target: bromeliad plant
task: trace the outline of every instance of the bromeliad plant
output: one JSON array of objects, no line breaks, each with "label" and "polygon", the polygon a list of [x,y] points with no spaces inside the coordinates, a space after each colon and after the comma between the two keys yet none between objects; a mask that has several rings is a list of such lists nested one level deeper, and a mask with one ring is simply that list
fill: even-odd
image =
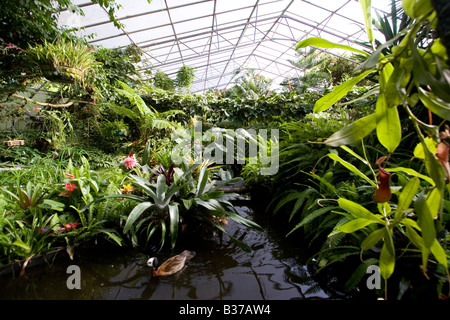
[{"label": "bromeliad plant", "polygon": [[[139,245],[139,234],[144,234],[146,246],[153,236],[159,232],[160,239],[159,243],[161,250],[166,242],[166,237],[170,237],[170,242],[172,249],[176,244],[178,235],[182,225],[193,221],[198,224],[205,223],[215,229],[227,233],[221,224],[227,217],[252,228],[259,228],[259,226],[251,221],[244,218],[232,210],[232,205],[225,196],[224,192],[219,190],[220,187],[235,180],[224,181],[217,185],[212,179],[207,165],[194,165],[190,167],[185,166],[182,168],[178,167],[174,168],[173,180],[167,182],[167,176],[161,173],[157,177],[156,182],[147,174],[130,174],[134,186],[133,193],[125,193],[107,197],[129,199],[137,203],[127,217],[123,229],[123,233],[130,233],[133,245]],[[231,240],[239,245],[246,251],[250,249],[247,245],[229,235]]]},{"label": "bromeliad plant", "polygon": [[[314,107],[314,112],[325,111],[346,95],[358,82],[367,77],[376,75],[380,82],[370,93],[378,95],[375,112],[356,121],[330,136],[325,143],[334,148],[355,143],[362,139],[375,130],[379,141],[389,154],[393,154],[402,141],[403,132],[400,108],[402,108],[412,123],[423,158],[426,174],[419,173],[409,168],[379,168],[381,185],[373,182],[349,164],[339,160],[335,154],[331,156],[370,183],[375,191],[375,201],[378,201],[378,212],[374,213],[357,203],[341,198],[337,200],[339,205],[344,211],[350,221],[338,228],[342,232],[353,233],[368,227],[377,225],[361,244],[362,251],[367,250],[383,240],[379,261],[381,274],[386,281],[394,273],[398,249],[395,244],[394,232],[400,231],[406,235],[412,245],[418,248],[422,257],[422,270],[426,277],[428,264],[431,254],[449,275],[445,240],[437,236],[445,230],[444,219],[444,207],[448,178],[446,170],[448,162],[448,145],[445,130],[441,128],[444,122],[449,120],[450,87],[448,57],[448,37],[443,23],[447,9],[440,1],[420,0],[403,0],[403,10],[414,21],[387,42],[376,47],[372,31],[371,0],[360,0],[365,18],[367,33],[370,43],[366,51],[316,38],[306,39],[298,44],[297,48],[312,46],[330,48],[346,49],[365,57],[365,61],[359,66],[361,73],[338,86],[331,92],[317,101]],[[398,194],[396,204],[389,202],[388,171],[403,171],[411,177]],[[429,119],[427,124],[417,114],[422,106],[428,109]],[[436,28],[440,37],[423,37]],[[436,120],[441,121],[438,125],[434,124]]]}]

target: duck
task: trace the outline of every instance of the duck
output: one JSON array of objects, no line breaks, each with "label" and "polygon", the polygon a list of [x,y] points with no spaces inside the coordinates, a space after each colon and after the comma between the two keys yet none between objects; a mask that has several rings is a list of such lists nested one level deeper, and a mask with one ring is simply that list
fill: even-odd
[{"label": "duck", "polygon": [[152,273],[153,276],[168,276],[178,272],[184,267],[187,262],[193,258],[197,254],[193,251],[185,250],[178,255],[177,255],[170,258],[165,261],[158,267],[158,260],[155,256],[148,259],[147,264],[149,267],[153,268]]}]

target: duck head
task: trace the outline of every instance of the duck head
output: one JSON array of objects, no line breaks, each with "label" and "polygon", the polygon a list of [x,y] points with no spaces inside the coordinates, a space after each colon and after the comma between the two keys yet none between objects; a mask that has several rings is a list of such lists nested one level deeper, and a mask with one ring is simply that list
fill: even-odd
[{"label": "duck head", "polygon": [[149,267],[156,269],[158,265],[158,259],[155,257],[150,257],[152,258],[148,259],[147,264]]}]

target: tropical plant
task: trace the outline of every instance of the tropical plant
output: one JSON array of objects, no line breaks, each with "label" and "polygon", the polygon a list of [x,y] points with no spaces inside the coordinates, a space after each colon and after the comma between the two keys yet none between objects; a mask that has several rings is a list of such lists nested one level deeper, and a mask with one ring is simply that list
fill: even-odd
[{"label": "tropical plant", "polygon": [[[367,181],[374,188],[374,200],[379,202],[377,214],[355,202],[341,197],[337,200],[349,222],[339,227],[340,232],[354,233],[368,226],[380,225],[372,230],[360,245],[365,251],[384,238],[379,259],[380,272],[386,283],[394,271],[397,258],[394,233],[400,225],[409,242],[418,248],[422,258],[421,268],[427,278],[430,254],[442,265],[448,277],[447,255],[438,233],[444,229],[444,217],[445,187],[448,183],[446,170],[448,161],[447,131],[434,124],[437,119],[449,120],[448,109],[450,84],[445,76],[448,72],[446,48],[440,38],[432,39],[423,37],[425,33],[418,30],[429,30],[443,19],[433,8],[431,1],[409,1],[403,1],[403,8],[408,16],[415,20],[387,42],[375,48],[372,29],[371,8],[370,1],[360,1],[365,15],[367,32],[372,53],[346,46],[332,43],[321,38],[311,38],[298,43],[298,48],[310,46],[346,49],[365,56],[366,60],[360,65],[361,74],[348,80],[317,101],[314,107],[315,112],[326,110],[349,92],[355,84],[371,74],[378,73],[379,83],[374,93],[378,93],[375,112],[356,121],[330,136],[325,142],[328,146],[337,147],[354,143],[360,140],[376,129],[378,141],[392,155],[401,142],[403,134],[399,109],[400,105],[414,125],[416,140],[422,151],[426,175],[418,173],[411,168],[393,167],[390,171],[404,171],[411,177],[398,196],[397,206],[390,205],[389,171],[378,163],[380,175],[380,184],[373,182],[352,167],[340,162]],[[428,124],[414,114],[423,105],[429,110],[430,119]],[[400,37],[404,38],[386,54],[381,52]],[[368,159],[352,154],[363,161]],[[439,146],[434,153],[431,146]],[[422,185],[421,180],[425,181],[427,185]],[[340,161],[334,154],[333,159]],[[437,6],[438,10],[445,9]]]},{"label": "tropical plant", "polygon": [[44,77],[51,81],[66,83],[75,83],[84,87],[92,81],[93,76],[93,72],[97,62],[91,48],[80,41],[58,39],[53,42],[44,41],[42,45],[38,44],[28,48],[26,57],[30,63],[37,65],[40,69]]},{"label": "tropical plant", "polygon": [[178,70],[177,75],[175,82],[176,86],[183,89],[188,90],[190,89],[193,83],[195,75],[195,69],[191,67],[184,65]]},{"label": "tropical plant", "polygon": [[324,65],[329,58],[322,54],[317,54],[316,49],[310,49],[309,51],[300,54],[300,57],[295,61],[290,60],[289,62],[297,69],[300,74],[298,77],[286,79],[280,84],[286,87],[291,91],[295,91],[298,95],[304,93],[308,90],[313,91],[323,90],[328,87],[331,79],[330,73],[325,70]]},{"label": "tropical plant", "polygon": [[173,80],[165,73],[164,72],[159,70],[154,74],[153,79],[153,83],[155,87],[165,90],[172,90],[175,88],[175,84]]},{"label": "tropical plant", "polygon": [[[124,234],[129,233],[134,246],[139,245],[141,236],[144,237],[146,247],[154,235],[160,235],[159,246],[161,251],[169,236],[172,249],[176,245],[179,232],[181,228],[179,224],[190,224],[193,220],[197,224],[204,223],[222,232],[227,232],[221,225],[225,219],[229,218],[253,228],[259,228],[256,224],[242,217],[231,209],[232,205],[226,198],[224,192],[218,190],[221,186],[234,180],[224,181],[216,185],[213,181],[209,183],[210,175],[207,165],[194,165],[183,169],[178,167],[163,171],[172,172],[169,176],[162,173],[157,175],[156,181],[144,172],[129,175],[134,186],[132,192],[124,192],[120,194],[108,196],[107,198],[118,198],[132,200],[136,204],[126,218],[123,228]],[[250,249],[245,244],[230,235],[230,239],[246,250]]]},{"label": "tropical plant", "polygon": [[235,85],[228,89],[225,94],[226,97],[233,99],[257,98],[261,96],[269,96],[272,91],[270,88],[272,81],[260,75],[253,69],[250,69],[241,75],[241,71],[239,70],[236,71],[235,77],[240,75],[235,81]]},{"label": "tropical plant", "polygon": [[131,104],[132,108],[123,107],[112,103],[107,104],[115,113],[129,118],[137,122],[142,140],[146,141],[151,137],[151,133],[155,130],[172,130],[179,127],[178,124],[167,119],[168,117],[183,113],[181,110],[171,110],[163,112],[159,112],[153,108],[148,106],[140,96],[129,86],[125,83],[118,81],[122,88],[117,90],[120,94],[127,98]]}]

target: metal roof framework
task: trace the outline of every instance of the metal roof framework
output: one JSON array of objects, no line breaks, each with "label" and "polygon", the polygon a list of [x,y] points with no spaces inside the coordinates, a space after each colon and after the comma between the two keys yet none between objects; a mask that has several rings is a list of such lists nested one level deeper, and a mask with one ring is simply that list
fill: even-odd
[{"label": "metal roof framework", "polygon": [[[116,14],[118,20],[126,26],[119,29],[114,26],[105,10],[99,6],[85,0],[75,0],[74,3],[83,10],[84,16],[74,14],[69,9],[60,13],[59,24],[74,27],[81,27],[77,35],[86,37],[92,45],[110,48],[127,46],[133,44],[142,49],[145,63],[137,67],[142,71],[147,69],[160,70],[174,78],[178,70],[184,65],[196,68],[192,92],[204,92],[208,90],[229,88],[233,83],[237,70],[253,69],[263,76],[272,79],[275,86],[286,78],[299,76],[298,71],[289,61],[299,59],[294,47],[298,42],[309,37],[321,37],[333,42],[359,47],[358,42],[367,42],[361,7],[357,0],[166,0],[153,0],[150,4],[145,0],[115,0],[123,6]],[[391,0],[377,0],[374,10],[386,11],[390,4]]]}]

